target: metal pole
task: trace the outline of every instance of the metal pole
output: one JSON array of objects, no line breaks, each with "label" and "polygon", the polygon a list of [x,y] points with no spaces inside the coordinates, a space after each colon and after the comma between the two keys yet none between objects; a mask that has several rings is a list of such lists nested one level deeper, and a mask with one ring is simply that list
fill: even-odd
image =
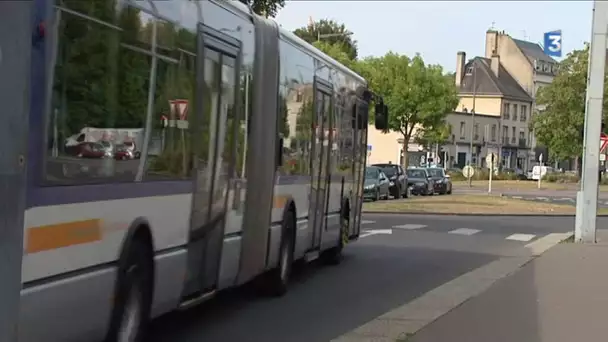
[{"label": "metal pole", "polygon": [[[470,133],[470,154],[468,162],[468,164],[471,168],[472,164],[473,148],[473,133],[475,121],[475,113],[476,91],[476,69],[474,65],[475,61],[473,60],[472,64],[473,68],[473,100],[471,114],[471,121],[472,121]],[[472,176],[471,174],[468,178],[468,183],[469,187],[472,187]]]},{"label": "metal pole", "polygon": [[585,119],[583,165],[582,172],[580,201],[577,201],[577,214],[575,232],[575,238],[576,242],[595,243],[596,235],[596,225],[598,190],[599,148],[598,142],[601,132],[606,54],[606,41],[608,34],[608,2],[595,0],[594,5],[592,24],[592,36],[590,44]]},{"label": "metal pole", "polygon": [[488,193],[491,194],[492,190],[492,180],[494,169],[494,156],[495,155],[491,154],[491,162],[489,166],[490,171],[489,174]]}]

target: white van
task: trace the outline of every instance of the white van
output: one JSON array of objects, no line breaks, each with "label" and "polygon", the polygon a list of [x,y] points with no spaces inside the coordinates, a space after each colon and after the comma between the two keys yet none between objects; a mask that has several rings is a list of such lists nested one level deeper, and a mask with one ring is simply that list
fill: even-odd
[{"label": "white van", "polygon": [[534,180],[538,180],[543,177],[548,173],[550,173],[555,172],[553,168],[549,166],[541,166],[537,165],[533,167],[532,172],[532,179]]}]

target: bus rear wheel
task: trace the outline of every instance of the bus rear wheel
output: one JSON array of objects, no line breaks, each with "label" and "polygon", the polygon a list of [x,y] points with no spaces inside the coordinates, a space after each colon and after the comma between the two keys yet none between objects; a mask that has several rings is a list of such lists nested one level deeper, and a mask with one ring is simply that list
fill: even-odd
[{"label": "bus rear wheel", "polygon": [[152,278],[152,263],[150,254],[148,249],[144,243],[138,239],[135,239],[126,256],[120,262],[117,286],[115,293],[115,300],[109,330],[106,338],[106,342],[140,342],[144,341],[144,337],[150,313],[151,301],[152,293],[151,288]]},{"label": "bus rear wheel", "polygon": [[287,292],[289,281],[293,267],[294,257],[294,250],[295,218],[294,210],[289,210],[284,217],[281,243],[279,251],[279,262],[277,268],[270,272],[269,277],[268,288],[272,296],[282,296]]}]

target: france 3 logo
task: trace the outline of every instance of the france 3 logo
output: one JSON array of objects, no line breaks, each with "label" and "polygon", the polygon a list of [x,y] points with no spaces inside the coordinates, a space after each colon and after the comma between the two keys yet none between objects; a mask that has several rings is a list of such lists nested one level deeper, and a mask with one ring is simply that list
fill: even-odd
[{"label": "france 3 logo", "polygon": [[556,30],[544,33],[544,53],[552,57],[562,57],[562,30]]}]

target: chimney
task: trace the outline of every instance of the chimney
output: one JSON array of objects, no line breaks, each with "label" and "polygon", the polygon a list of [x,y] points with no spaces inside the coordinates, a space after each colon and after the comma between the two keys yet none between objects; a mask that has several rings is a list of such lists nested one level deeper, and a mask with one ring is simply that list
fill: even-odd
[{"label": "chimney", "polygon": [[500,63],[500,58],[498,54],[494,54],[491,58],[491,69],[494,74],[497,78],[499,77]]},{"label": "chimney", "polygon": [[455,84],[458,88],[459,87],[461,86],[461,82],[464,76],[464,72],[466,56],[466,53],[462,51],[458,51],[457,54],[456,72],[455,77]]},{"label": "chimney", "polygon": [[486,32],[485,51],[485,58],[491,58],[494,54],[498,54],[498,46],[499,32],[495,30],[489,30]]}]

